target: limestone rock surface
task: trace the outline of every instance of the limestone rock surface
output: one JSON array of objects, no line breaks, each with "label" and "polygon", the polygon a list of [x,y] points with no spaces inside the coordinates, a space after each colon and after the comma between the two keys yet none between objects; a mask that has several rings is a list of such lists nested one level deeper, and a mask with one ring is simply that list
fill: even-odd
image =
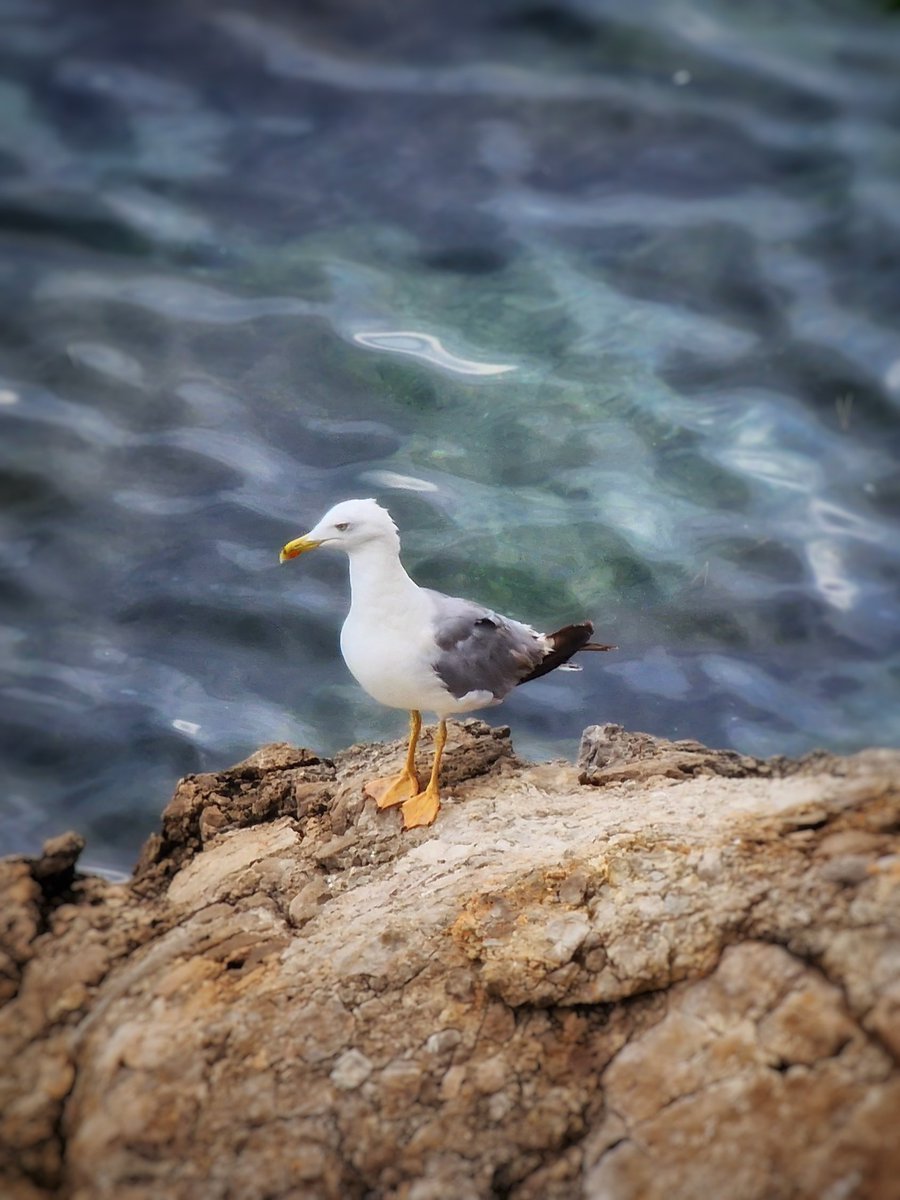
[{"label": "limestone rock surface", "polygon": [[330,762],[307,750],[270,745],[229,771],[183,779],[127,885],[79,874],[77,836],[55,838],[42,857],[0,863],[0,1194],[13,1200],[488,1200],[691,1200],[704,1195],[732,1200],[888,1200],[900,1194],[900,752],[872,750],[855,756],[761,761],[599,725],[587,730],[578,765],[520,763],[505,731],[471,720],[451,727],[444,806],[435,826],[402,834],[397,810],[379,813],[362,795],[363,782],[400,762],[402,745],[353,747]]}]

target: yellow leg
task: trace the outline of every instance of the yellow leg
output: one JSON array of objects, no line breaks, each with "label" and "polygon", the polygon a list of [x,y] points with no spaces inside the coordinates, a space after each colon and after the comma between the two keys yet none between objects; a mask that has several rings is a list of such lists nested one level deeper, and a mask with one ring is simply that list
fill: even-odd
[{"label": "yellow leg", "polygon": [[441,720],[438,727],[435,743],[435,756],[429,783],[424,791],[413,796],[404,802],[401,809],[404,822],[404,829],[430,825],[436,819],[440,806],[440,800],[438,783],[441,759],[447,738],[446,720]]},{"label": "yellow leg", "polygon": [[379,809],[402,803],[417,793],[419,788],[419,782],[415,767],[415,752],[421,729],[421,714],[413,709],[410,713],[410,733],[406,761],[403,769],[398,775],[369,782],[364,786],[364,794],[369,798],[375,800]]}]

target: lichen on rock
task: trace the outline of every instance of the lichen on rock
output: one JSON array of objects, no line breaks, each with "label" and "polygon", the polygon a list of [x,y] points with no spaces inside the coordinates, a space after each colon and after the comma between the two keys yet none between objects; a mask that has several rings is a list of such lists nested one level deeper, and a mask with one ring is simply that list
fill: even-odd
[{"label": "lichen on rock", "polygon": [[330,761],[289,746],[267,747],[229,771],[182,780],[129,885],[77,874],[78,839],[55,839],[42,857],[0,863],[0,1171],[4,1197],[78,1200],[248,1198],[607,1200],[726,1195],[732,1200],[835,1195],[861,1200],[894,1196],[900,1165],[895,1113],[900,1112],[900,754],[884,751],[766,762],[602,726],[587,731],[580,765],[520,763],[504,730],[470,720],[451,726],[445,803],[436,826],[402,834],[397,812],[378,812],[363,796],[362,783],[399,760],[403,745],[354,747]]}]

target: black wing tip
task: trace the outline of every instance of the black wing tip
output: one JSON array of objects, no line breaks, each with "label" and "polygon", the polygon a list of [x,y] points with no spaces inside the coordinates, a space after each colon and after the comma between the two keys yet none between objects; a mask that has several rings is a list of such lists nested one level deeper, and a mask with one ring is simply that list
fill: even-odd
[{"label": "black wing tip", "polygon": [[[618,645],[593,642],[588,640],[577,649],[580,651],[592,651],[601,652],[617,650]],[[574,631],[583,629],[587,631],[588,638],[594,634],[594,625],[592,621],[586,620],[586,621],[566,627],[558,633],[565,633],[570,630]],[[554,637],[557,635],[550,635],[549,636]]]},{"label": "black wing tip", "polygon": [[[580,631],[584,631],[588,639],[594,634],[594,625],[592,621],[587,620],[564,627],[552,634],[546,635],[552,639],[569,636],[576,637]],[[585,640],[583,644],[577,647],[577,651],[610,651],[619,649],[617,645],[594,642]]]},{"label": "black wing tip", "polygon": [[521,684],[540,677],[561,666],[581,650],[590,650],[603,651],[617,649],[613,646],[589,642],[593,632],[593,622],[587,621],[566,626],[552,633],[545,635],[554,647],[535,668],[518,681]]}]

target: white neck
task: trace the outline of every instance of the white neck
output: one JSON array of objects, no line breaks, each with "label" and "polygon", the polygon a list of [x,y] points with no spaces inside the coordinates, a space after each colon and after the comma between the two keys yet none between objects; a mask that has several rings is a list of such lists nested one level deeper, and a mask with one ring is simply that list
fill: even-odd
[{"label": "white neck", "polygon": [[351,588],[351,615],[364,609],[370,614],[377,611],[391,613],[397,612],[398,604],[409,603],[418,593],[417,586],[404,569],[400,560],[398,548],[385,541],[374,540],[354,549],[348,556],[349,561]]}]

